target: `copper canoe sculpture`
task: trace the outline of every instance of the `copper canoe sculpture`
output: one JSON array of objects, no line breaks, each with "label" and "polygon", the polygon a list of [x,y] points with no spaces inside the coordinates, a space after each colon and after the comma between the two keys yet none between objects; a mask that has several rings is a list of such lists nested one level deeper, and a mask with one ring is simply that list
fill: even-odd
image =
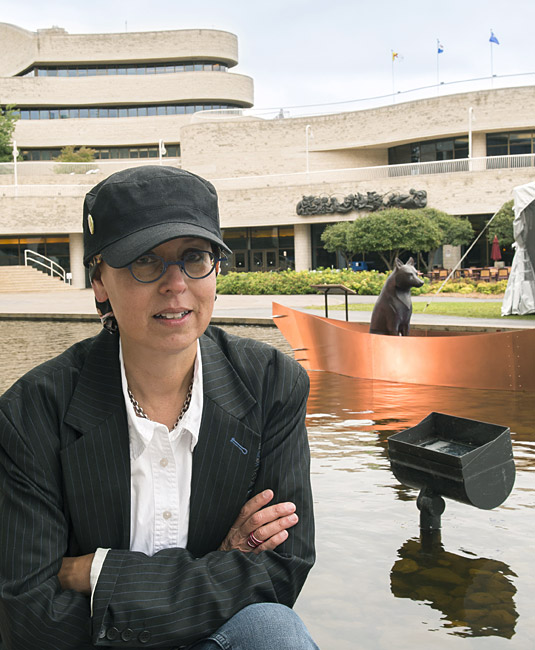
[{"label": "copper canoe sculpture", "polygon": [[407,383],[503,390],[535,391],[535,329],[529,329],[491,333],[459,332],[411,329],[410,336],[402,337],[369,334],[369,324],[342,321],[309,314],[273,303],[273,314],[275,323],[294,351],[295,357],[307,370],[322,370],[353,377]]}]

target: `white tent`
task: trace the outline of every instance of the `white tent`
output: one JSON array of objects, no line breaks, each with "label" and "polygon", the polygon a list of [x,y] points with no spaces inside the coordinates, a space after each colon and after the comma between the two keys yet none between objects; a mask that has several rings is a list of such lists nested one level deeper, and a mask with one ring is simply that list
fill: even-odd
[{"label": "white tent", "polygon": [[515,241],[513,245],[515,251],[510,274],[501,310],[501,315],[522,315],[535,312],[535,275],[534,271],[535,263],[535,183],[529,183],[513,189],[515,215],[513,224]]}]

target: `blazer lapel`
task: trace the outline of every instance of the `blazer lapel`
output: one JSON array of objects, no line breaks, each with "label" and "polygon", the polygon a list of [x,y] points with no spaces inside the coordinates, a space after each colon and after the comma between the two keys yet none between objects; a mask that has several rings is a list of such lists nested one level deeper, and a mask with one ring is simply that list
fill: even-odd
[{"label": "blazer lapel", "polygon": [[203,335],[201,342],[203,377],[204,404],[199,439],[194,451],[193,458],[188,543],[188,548],[197,558],[217,548],[226,535],[247,497],[247,491],[253,477],[261,439],[260,432],[250,427],[248,423],[243,421],[245,416],[256,404],[256,400],[251,394],[215,341]]},{"label": "blazer lapel", "polygon": [[81,553],[93,552],[96,547],[129,548],[130,530],[130,465],[128,429],[121,382],[118,348],[119,337],[103,331],[96,337],[88,354],[77,383],[64,422],[75,431],[76,439],[70,434],[71,441],[61,452],[67,509],[72,521],[72,530]]}]

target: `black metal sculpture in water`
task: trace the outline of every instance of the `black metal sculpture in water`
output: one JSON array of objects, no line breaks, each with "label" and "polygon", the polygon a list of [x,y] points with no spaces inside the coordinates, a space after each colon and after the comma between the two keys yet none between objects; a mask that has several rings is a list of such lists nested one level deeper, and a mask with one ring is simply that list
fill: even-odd
[{"label": "black metal sculpture in water", "polygon": [[505,501],[512,489],[515,477],[515,467],[509,428],[450,415],[433,412],[415,426],[390,436],[388,440],[391,469],[398,480],[405,485],[421,489],[417,502],[420,513],[420,527],[422,531],[440,530],[441,516],[445,507],[443,496],[482,509],[493,509]]}]

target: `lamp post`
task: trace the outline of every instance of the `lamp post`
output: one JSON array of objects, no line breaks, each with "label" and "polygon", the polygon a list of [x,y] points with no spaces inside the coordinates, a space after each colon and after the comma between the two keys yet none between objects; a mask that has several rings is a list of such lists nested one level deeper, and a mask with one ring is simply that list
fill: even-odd
[{"label": "lamp post", "polygon": [[16,190],[14,191],[18,192],[18,179],[17,160],[19,153],[19,152],[16,145],[16,141],[13,141],[13,147],[12,154],[13,152],[14,170],[14,183]]},{"label": "lamp post", "polygon": [[163,139],[160,139],[158,144],[159,156],[159,164],[162,165],[162,158],[166,153],[166,151]]},{"label": "lamp post", "polygon": [[309,173],[309,137],[313,137],[313,134],[311,130],[311,125],[307,124],[309,125],[306,125],[305,133],[306,143],[306,168],[307,176]]},{"label": "lamp post", "polygon": [[469,171],[473,170],[472,169],[472,123],[474,118],[473,115],[473,107],[469,107],[468,112],[468,151],[469,167]]}]

